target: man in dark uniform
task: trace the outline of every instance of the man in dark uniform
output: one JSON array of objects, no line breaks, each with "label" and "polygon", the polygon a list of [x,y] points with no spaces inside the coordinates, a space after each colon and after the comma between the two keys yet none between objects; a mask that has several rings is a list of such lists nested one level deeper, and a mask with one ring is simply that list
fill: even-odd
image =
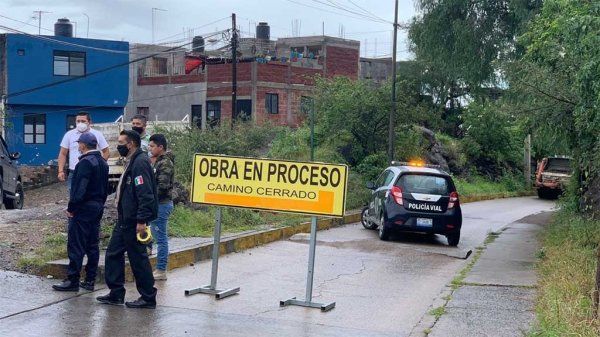
[{"label": "man in dark uniform", "polygon": [[107,295],[97,297],[98,301],[106,304],[119,305],[124,304],[125,290],[124,286],[125,276],[125,255],[126,251],[135,280],[137,289],[141,297],[134,301],[125,303],[128,308],[155,308],[157,290],[154,286],[154,280],[147,252],[146,245],[137,241],[136,233],[145,233],[150,221],[154,220],[157,216],[158,208],[158,198],[154,175],[148,156],[140,148],[141,144],[140,135],[131,129],[120,132],[117,149],[122,156],[126,157],[126,168],[120,180],[115,201],[117,206],[118,214],[118,222],[115,226],[107,249],[105,263],[105,279],[110,291]]},{"label": "man in dark uniform", "polygon": [[[99,236],[100,224],[108,192],[108,176],[109,168],[101,153],[97,148],[98,141],[93,133],[82,133],[78,141],[81,155],[74,171],[67,212],[69,219],[67,249],[69,260],[69,264],[67,272],[67,278],[61,284],[53,285],[53,289],[60,291],[78,291],[80,286],[85,289],[93,291],[99,259]],[[80,283],[80,274],[84,255],[87,255],[88,261],[85,268],[86,276],[84,282]]]}]

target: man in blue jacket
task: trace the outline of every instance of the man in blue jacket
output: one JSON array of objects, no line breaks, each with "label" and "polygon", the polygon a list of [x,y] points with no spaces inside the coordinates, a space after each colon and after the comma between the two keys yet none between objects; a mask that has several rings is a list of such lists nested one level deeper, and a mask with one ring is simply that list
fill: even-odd
[{"label": "man in blue jacket", "polygon": [[143,308],[154,309],[156,305],[156,298],[157,290],[154,286],[154,279],[145,244],[139,243],[135,235],[145,233],[149,223],[157,217],[158,207],[158,201],[157,190],[153,170],[148,156],[140,149],[141,143],[140,135],[136,131],[130,130],[120,132],[117,149],[122,157],[126,157],[125,170],[120,179],[115,200],[118,212],[118,222],[114,227],[106,253],[105,266],[105,279],[110,291],[107,295],[97,297],[98,301],[105,304],[120,305],[124,303],[125,291],[124,285],[125,275],[124,271],[125,265],[124,255],[126,251],[131,269],[134,275],[137,289],[141,296],[137,300],[125,303],[128,308]]},{"label": "man in blue jacket", "polygon": [[[108,192],[108,166],[101,153],[97,148],[98,141],[93,133],[82,133],[78,140],[81,155],[74,171],[67,212],[69,219],[67,249],[69,260],[69,265],[67,271],[67,278],[61,284],[53,285],[53,289],[60,291],[78,291],[80,286],[88,290],[94,290],[94,282],[96,277],[99,258],[99,236],[100,224]],[[85,281],[80,283],[80,276],[84,255],[87,255],[88,261],[85,268]]]}]

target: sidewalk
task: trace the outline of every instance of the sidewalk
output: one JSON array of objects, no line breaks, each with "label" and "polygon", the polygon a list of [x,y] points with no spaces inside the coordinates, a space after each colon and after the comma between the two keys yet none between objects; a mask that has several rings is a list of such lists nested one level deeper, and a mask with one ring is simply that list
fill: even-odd
[{"label": "sidewalk", "polygon": [[414,331],[430,337],[479,336],[525,336],[535,323],[534,305],[537,280],[535,269],[535,254],[538,248],[538,235],[551,218],[552,212],[543,212],[520,220],[507,226],[493,242],[489,243],[464,280],[462,286],[451,293],[450,299],[445,306],[445,312],[428,332]]}]

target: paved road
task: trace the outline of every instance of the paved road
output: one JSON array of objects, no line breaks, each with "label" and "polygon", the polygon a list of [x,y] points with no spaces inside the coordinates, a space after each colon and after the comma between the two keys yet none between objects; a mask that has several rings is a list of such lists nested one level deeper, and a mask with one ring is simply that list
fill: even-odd
[{"label": "paved road", "polygon": [[[81,292],[76,296],[53,293],[49,287],[51,281],[9,273],[0,273],[0,336],[47,336],[140,336],[149,334],[158,336],[408,336],[440,297],[447,285],[468,261],[456,258],[482,243],[489,231],[495,231],[530,214],[552,210],[554,203],[533,198],[517,198],[481,202],[463,205],[463,238],[458,248],[447,247],[444,236],[404,235],[390,242],[379,241],[375,231],[369,231],[356,224],[319,232],[314,287],[314,301],[336,301],[336,308],[328,312],[294,306],[279,308],[279,301],[292,297],[304,299],[308,251],[307,236],[300,235],[291,240],[281,241],[220,258],[219,287],[241,286],[240,294],[218,301],[211,296],[201,294],[185,297],[183,291],[210,283],[210,261],[171,272],[167,282],[156,283],[159,290],[159,307],[155,310],[136,310],[96,304],[94,297],[107,291],[100,290],[90,294]],[[130,284],[127,297],[130,301],[138,295]]]}]

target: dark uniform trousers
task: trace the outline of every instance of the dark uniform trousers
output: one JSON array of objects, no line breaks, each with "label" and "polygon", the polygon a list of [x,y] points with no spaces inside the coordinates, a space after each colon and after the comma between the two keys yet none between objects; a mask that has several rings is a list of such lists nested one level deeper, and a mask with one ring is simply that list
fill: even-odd
[{"label": "dark uniform trousers", "polygon": [[69,263],[67,274],[68,279],[74,282],[79,282],[84,256],[86,254],[88,260],[85,269],[86,274],[85,281],[95,281],[100,256],[99,247],[99,239],[100,223],[103,213],[104,208],[102,203],[98,202],[88,202],[86,210],[82,212],[76,212],[74,217],[70,218],[68,224],[68,233],[67,248]]},{"label": "dark uniform trousers", "polygon": [[135,279],[137,289],[144,301],[151,302],[156,302],[156,298],[157,290],[154,286],[154,278],[152,272],[152,268],[148,257],[146,245],[137,242],[135,225],[131,226],[123,227],[117,223],[112,233],[111,239],[106,251],[105,268],[105,279],[110,291],[111,297],[124,299],[125,293],[124,283],[125,281],[125,259],[124,254],[126,251],[129,260],[131,269]]}]

